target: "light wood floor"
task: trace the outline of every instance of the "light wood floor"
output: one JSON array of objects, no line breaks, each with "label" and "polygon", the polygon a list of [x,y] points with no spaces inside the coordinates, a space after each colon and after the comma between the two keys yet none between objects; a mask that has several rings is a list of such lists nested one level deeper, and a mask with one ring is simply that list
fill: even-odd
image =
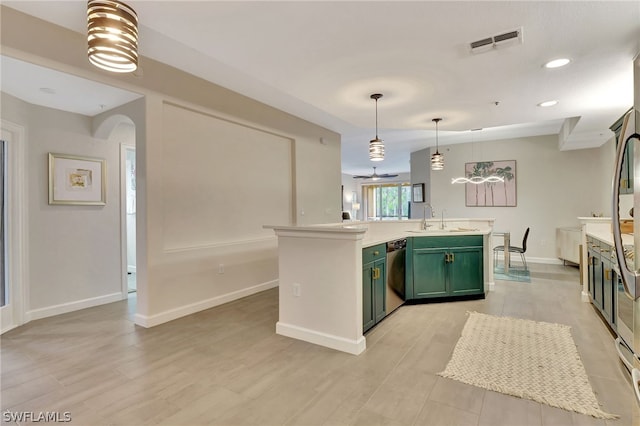
[{"label": "light wood floor", "polygon": [[[150,329],[137,328],[131,321],[134,299],[32,322],[1,337],[2,391],[2,411],[70,411],[74,425],[132,425],[153,424],[176,425],[485,425],[631,425],[640,423],[630,384],[618,362],[611,335],[590,305],[581,302],[577,268],[532,264],[532,284],[500,281],[485,300],[402,307],[367,334],[367,351],[356,357],[274,334],[277,317],[277,289],[272,290]],[[449,359],[470,310],[572,325],[573,335],[593,388],[605,411],[622,415],[619,420],[608,422],[470,386],[437,376]]]}]

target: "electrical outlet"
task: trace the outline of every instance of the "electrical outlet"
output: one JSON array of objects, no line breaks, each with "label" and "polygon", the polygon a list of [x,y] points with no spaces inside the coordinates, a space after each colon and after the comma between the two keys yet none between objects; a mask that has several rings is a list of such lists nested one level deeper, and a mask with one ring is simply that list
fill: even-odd
[{"label": "electrical outlet", "polygon": [[220,263],[222,264],[219,264],[218,269],[218,274],[224,274],[225,270],[225,268],[224,264]]},{"label": "electrical outlet", "polygon": [[293,296],[298,297],[300,297],[301,293],[301,285],[298,283],[294,283],[292,287],[293,291]]}]

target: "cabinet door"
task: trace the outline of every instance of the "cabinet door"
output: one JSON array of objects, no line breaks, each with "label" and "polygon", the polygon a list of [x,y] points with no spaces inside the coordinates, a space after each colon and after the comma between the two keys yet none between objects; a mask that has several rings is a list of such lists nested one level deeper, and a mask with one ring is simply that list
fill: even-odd
[{"label": "cabinet door", "polygon": [[612,281],[613,277],[612,262],[608,259],[603,259],[603,306],[602,311],[603,315],[610,325],[614,324],[613,323],[613,294],[612,287],[613,289]]},{"label": "cabinet door", "polygon": [[593,286],[594,284],[593,293],[593,304],[601,310],[603,309],[603,271],[601,258],[598,252],[594,257],[593,273],[594,279]]},{"label": "cabinet door", "polygon": [[448,250],[441,248],[433,248],[431,249],[414,249],[412,254],[413,262],[413,293],[415,298],[440,297],[448,295],[446,283],[446,269],[445,258]]},{"label": "cabinet door", "polygon": [[375,323],[381,321],[386,315],[386,260],[379,260],[374,263],[374,272],[376,277],[373,281],[373,302]]},{"label": "cabinet door", "polygon": [[[588,263],[587,261],[588,269],[587,273],[588,283],[588,293],[593,300],[594,288],[594,264],[595,260],[593,251],[590,247],[588,250]],[[591,243],[589,240],[588,247]]]},{"label": "cabinet door", "polygon": [[362,277],[363,281],[363,300],[362,304],[363,318],[363,333],[370,329],[375,323],[375,315],[373,286],[374,276],[374,262],[370,262],[363,265]]},{"label": "cabinet door", "polygon": [[484,290],[483,280],[482,247],[469,247],[467,248],[460,248],[450,249],[448,268],[449,291],[451,295],[481,294]]}]

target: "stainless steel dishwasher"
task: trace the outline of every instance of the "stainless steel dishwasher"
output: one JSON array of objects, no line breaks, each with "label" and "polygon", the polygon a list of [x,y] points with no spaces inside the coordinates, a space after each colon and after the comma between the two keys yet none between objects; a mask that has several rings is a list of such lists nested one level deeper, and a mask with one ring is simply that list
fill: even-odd
[{"label": "stainless steel dishwasher", "polygon": [[389,314],[400,306],[405,303],[405,263],[406,239],[387,242],[387,255],[386,260],[387,264],[386,289],[386,314]]}]

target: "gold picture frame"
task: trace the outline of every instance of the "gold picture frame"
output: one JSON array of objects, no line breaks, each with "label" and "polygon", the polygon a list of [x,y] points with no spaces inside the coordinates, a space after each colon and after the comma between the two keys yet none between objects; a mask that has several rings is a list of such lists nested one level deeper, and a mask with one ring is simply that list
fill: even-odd
[{"label": "gold picture frame", "polygon": [[54,153],[48,153],[49,182],[48,201],[50,205],[106,205],[106,159]]}]

